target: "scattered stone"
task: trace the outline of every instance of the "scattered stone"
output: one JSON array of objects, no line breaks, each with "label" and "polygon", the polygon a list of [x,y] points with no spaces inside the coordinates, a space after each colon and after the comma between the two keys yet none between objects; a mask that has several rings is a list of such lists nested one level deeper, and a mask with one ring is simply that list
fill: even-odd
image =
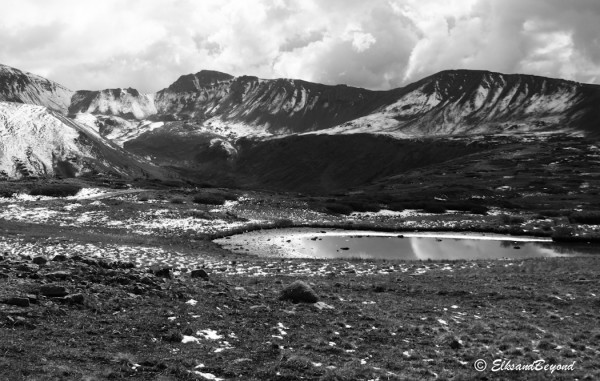
[{"label": "scattered stone", "polygon": [[301,302],[306,303],[315,303],[318,301],[318,297],[311,287],[306,284],[305,282],[297,280],[283,289],[280,295],[280,300],[288,300],[297,303]]},{"label": "scattered stone", "polygon": [[5,300],[4,303],[9,305],[13,305],[23,307],[29,307],[30,305],[30,301],[28,298],[24,297],[12,297],[10,298]]},{"label": "scattered stone", "polygon": [[183,340],[183,336],[181,332],[177,331],[172,331],[163,336],[163,338],[164,340],[170,342],[180,342]]},{"label": "scattered stone", "polygon": [[40,288],[40,294],[50,297],[64,297],[64,296],[68,295],[68,293],[67,289],[63,286],[48,284],[50,285],[42,285]]},{"label": "scattered stone", "polygon": [[74,304],[83,304],[85,300],[85,298],[83,294],[77,293],[79,294],[74,294],[65,296],[63,299],[65,301]]},{"label": "scattered stone", "polygon": [[249,309],[254,310],[261,309],[265,309],[270,310],[270,309],[267,305],[263,304],[259,305],[254,305],[249,307]]},{"label": "scattered stone", "polygon": [[123,269],[131,269],[135,268],[135,264],[132,262],[117,262],[115,263],[116,267]]},{"label": "scattered stone", "polygon": [[135,285],[132,290],[132,293],[136,295],[142,295],[144,293],[144,289],[138,285]]},{"label": "scattered stone", "polygon": [[104,260],[98,260],[97,263],[98,266],[105,269],[111,269],[113,268],[112,264]]},{"label": "scattered stone", "polygon": [[156,270],[153,272],[155,276],[164,278],[168,278],[168,279],[172,278],[172,273],[170,268],[168,267],[164,267],[166,268],[163,268]]},{"label": "scattered stone", "polygon": [[349,247],[341,247],[340,250],[344,250],[345,251],[349,250]]},{"label": "scattered stone", "polygon": [[67,257],[65,255],[61,254],[56,254],[52,259],[52,261],[61,261],[59,262],[66,261],[67,259]]},{"label": "scattered stone", "polygon": [[191,277],[194,278],[201,278],[205,280],[209,280],[209,276],[207,272],[203,269],[196,269],[191,271]]},{"label": "scattered stone", "polygon": [[27,294],[27,298],[28,298],[31,304],[37,304],[39,300],[38,299],[37,295],[31,294]]},{"label": "scattered stone", "polygon": [[462,346],[462,345],[458,339],[453,338],[449,343],[450,348],[456,350],[461,348]]},{"label": "scattered stone", "polygon": [[39,266],[34,264],[24,263],[25,264],[21,264],[15,268],[19,271],[24,272],[34,272],[38,271],[39,267]]},{"label": "scattered stone", "polygon": [[39,257],[34,257],[32,261],[35,264],[39,265],[43,265],[47,263],[48,262],[46,258],[41,256],[37,256]]},{"label": "scattered stone", "polygon": [[327,309],[334,309],[334,307],[323,302],[319,301],[314,304],[314,306],[320,310]]},{"label": "scattered stone", "polygon": [[71,275],[72,274],[66,271],[56,271],[46,274],[45,276],[50,279],[60,280],[64,280],[68,279]]}]

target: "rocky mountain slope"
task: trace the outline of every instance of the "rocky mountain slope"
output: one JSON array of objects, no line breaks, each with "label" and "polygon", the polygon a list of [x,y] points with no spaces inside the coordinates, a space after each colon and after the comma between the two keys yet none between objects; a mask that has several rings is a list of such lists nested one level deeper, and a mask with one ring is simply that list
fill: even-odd
[{"label": "rocky mountain slope", "polygon": [[[187,121],[230,139],[246,136],[264,137],[300,133],[384,133],[400,138],[425,136],[535,132],[568,132],[598,135],[600,119],[600,86],[584,84],[564,80],[517,74],[508,75],[484,71],[466,70],[443,71],[402,88],[385,91],[374,91],[341,85],[331,86],[290,79],[267,80],[249,76],[234,77],[228,74],[206,70],[182,76],[169,87],[154,94],[143,94],[132,88],[71,92],[63,87],[39,77],[3,66],[0,70],[0,100],[43,105],[75,117],[91,114],[98,118],[94,123],[99,130],[104,125],[102,133],[118,139],[121,144],[161,125],[144,128],[152,122]],[[106,117],[114,117],[106,123]]]},{"label": "rocky mountain slope", "polygon": [[70,105],[73,92],[63,86],[39,76],[0,64],[0,101],[14,102],[45,106],[53,110],[65,113]]},{"label": "rocky mountain slope", "polygon": [[99,91],[87,91],[83,90],[75,92],[71,99],[69,110],[69,114],[84,113],[121,116],[131,119],[143,119],[149,116],[158,113],[154,104],[154,94],[141,94],[137,90],[130,88],[125,89],[110,89]]},{"label": "rocky mountain slope", "polygon": [[[267,80],[248,76],[237,77],[214,71],[202,71],[182,76],[169,87],[154,94],[143,94],[132,88],[73,92],[42,78],[2,66],[0,73],[0,99],[46,106],[58,112],[49,114],[64,125],[71,125],[96,137],[97,146],[116,143],[107,150],[124,155],[118,146],[167,168],[196,179],[209,174],[241,179],[243,184],[261,185],[265,182],[287,188],[278,175],[297,180],[284,182],[300,186],[309,181],[297,173],[312,173],[309,188],[335,189],[358,185],[343,168],[348,159],[360,167],[359,183],[402,171],[389,168],[388,162],[399,163],[398,168],[412,167],[427,160],[398,140],[462,136],[538,134],[564,133],[594,138],[600,136],[600,86],[520,74],[509,75],[484,71],[462,70],[444,71],[404,87],[385,91],[374,91],[341,85],[331,86],[290,79]],[[46,158],[28,169],[34,173],[52,173],[48,150],[36,151],[24,136],[40,123],[42,111],[20,113],[21,107],[4,105],[5,130],[20,130],[19,134],[3,138],[5,147],[15,139],[24,142],[3,150],[4,168],[8,176],[17,175],[15,167],[8,164],[12,157],[24,162],[33,155],[25,154],[31,145],[33,154]],[[57,127],[45,140],[56,143],[55,152],[72,152],[70,144],[64,147],[50,136],[68,134]],[[352,159],[367,157],[372,153],[378,158],[365,167]],[[392,157],[378,150],[405,150],[406,156]],[[468,154],[468,150],[460,149],[447,158]],[[330,157],[322,153],[334,149],[340,157]],[[356,139],[338,139],[341,135],[358,134]],[[307,135],[307,139],[294,139],[298,134]],[[380,134],[392,139],[375,139]],[[439,149],[447,153],[448,145]],[[291,163],[290,155],[296,156]]]},{"label": "rocky mountain slope", "polygon": [[157,175],[162,171],[123,150],[91,129],[45,107],[11,102],[0,102],[0,178],[61,177],[72,177],[88,173],[122,176],[132,176]]},{"label": "rocky mountain slope", "polygon": [[249,76],[234,77],[221,73],[209,71],[202,71],[194,75],[183,76],[172,85],[156,94],[156,103],[159,114],[177,119],[193,119],[204,123],[208,126],[223,120],[227,123],[241,123],[252,127],[259,132],[264,130],[274,135],[312,131],[334,126],[370,113],[393,100],[396,90],[388,92],[373,91],[341,85],[329,86],[299,80],[285,79],[265,80]]},{"label": "rocky mountain slope", "polygon": [[374,112],[323,132],[331,134],[364,132],[377,133],[388,133],[401,137],[448,135],[515,133],[524,132],[567,132],[600,134],[600,112],[597,107],[600,103],[600,86],[583,84],[564,80],[517,74],[509,75],[484,71],[462,70],[441,72],[396,91],[397,98],[394,102],[379,108]]}]

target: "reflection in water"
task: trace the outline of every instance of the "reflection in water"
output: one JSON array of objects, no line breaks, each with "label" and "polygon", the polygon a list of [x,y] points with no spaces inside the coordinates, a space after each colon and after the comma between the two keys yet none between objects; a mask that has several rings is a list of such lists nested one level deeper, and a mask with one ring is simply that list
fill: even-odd
[{"label": "reflection in water", "polygon": [[438,236],[424,235],[408,236],[403,238],[387,233],[371,233],[352,235],[345,231],[326,232],[306,229],[290,230],[281,229],[264,232],[251,232],[216,241],[232,251],[241,250],[254,254],[265,256],[335,258],[391,259],[410,260],[454,260],[497,259],[508,258],[512,259],[544,257],[600,255],[600,247],[591,245],[559,245],[547,240],[530,238],[479,234],[481,235],[459,236],[440,233]]},{"label": "reflection in water", "polygon": [[355,237],[325,236],[321,240],[301,239],[302,247],[294,248],[299,252],[311,257],[328,258],[353,257],[368,258],[418,260],[429,260],[486,259],[544,257],[561,256],[566,255],[552,248],[552,244],[503,241],[496,241],[461,239],[412,238],[380,237]]}]

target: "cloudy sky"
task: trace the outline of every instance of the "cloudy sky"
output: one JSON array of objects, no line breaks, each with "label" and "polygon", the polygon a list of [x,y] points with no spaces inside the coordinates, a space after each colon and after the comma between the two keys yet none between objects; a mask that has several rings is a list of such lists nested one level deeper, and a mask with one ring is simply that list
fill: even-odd
[{"label": "cloudy sky", "polygon": [[132,87],[144,92],[154,92],[169,85],[181,75],[211,69],[238,75],[254,75],[264,78],[289,77],[330,84],[345,84],[374,89],[387,89],[401,86],[444,69],[482,69],[507,73],[523,73],[562,78],[591,83],[600,83],[600,0],[231,0],[0,0],[0,63],[44,76],[75,90]]}]

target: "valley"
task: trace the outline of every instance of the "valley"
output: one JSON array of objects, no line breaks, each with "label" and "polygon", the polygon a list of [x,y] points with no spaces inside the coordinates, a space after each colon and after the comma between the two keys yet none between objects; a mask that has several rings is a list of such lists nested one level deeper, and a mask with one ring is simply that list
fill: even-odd
[{"label": "valley", "polygon": [[[342,85],[331,86],[290,79],[265,79],[208,71],[180,76],[171,86],[149,95],[130,88],[74,91],[19,69],[0,67],[0,379],[19,380],[301,380],[488,379],[496,374],[474,370],[475,360],[505,358],[524,363],[542,360],[554,364],[573,364],[574,370],[553,373],[554,380],[598,378],[598,282],[600,271],[600,144],[598,132],[600,87],[550,78],[465,70],[444,71],[401,88],[375,91]],[[396,236],[425,233],[503,235],[512,254],[528,252],[527,239],[542,239],[560,254],[576,250],[580,257],[514,255],[498,258],[359,258],[349,246],[330,259],[290,255],[294,240],[283,233],[298,229],[325,236],[341,231],[351,236],[372,232]],[[298,279],[308,284],[318,297],[318,303],[281,300],[284,289]],[[498,379],[548,379],[548,374],[508,373]]]}]

